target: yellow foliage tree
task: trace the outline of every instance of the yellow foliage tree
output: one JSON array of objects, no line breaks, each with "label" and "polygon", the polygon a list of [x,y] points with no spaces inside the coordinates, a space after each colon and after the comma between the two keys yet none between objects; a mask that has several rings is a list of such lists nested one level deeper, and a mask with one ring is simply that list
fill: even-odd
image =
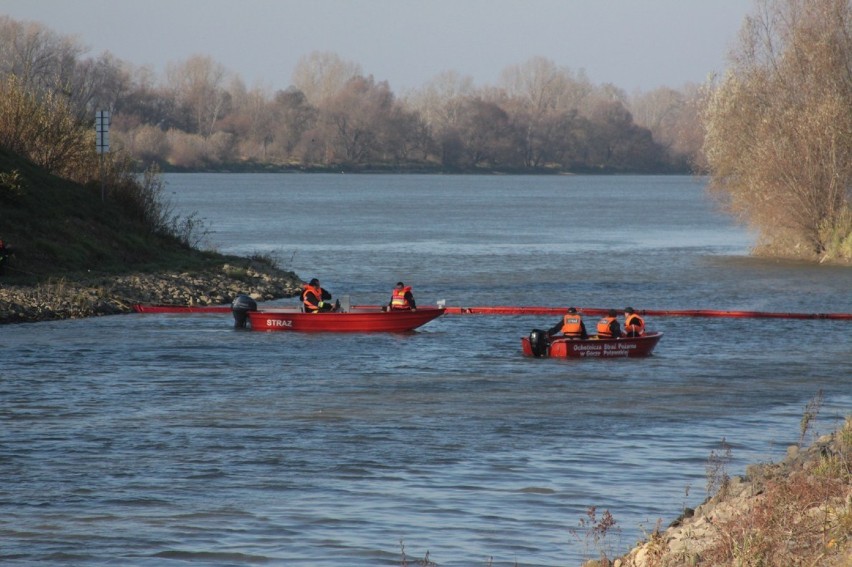
[{"label": "yellow foliage tree", "polygon": [[732,57],[733,64],[719,84],[713,85],[703,116],[706,133],[704,151],[709,169],[711,190],[723,197],[731,210],[759,231],[761,239],[759,250],[770,255],[852,259],[852,213],[849,206],[852,189],[852,3],[848,0],[757,0],[755,14],[747,18]]},{"label": "yellow foliage tree", "polygon": [[0,80],[0,146],[25,157],[34,163],[57,175],[85,183],[96,177],[98,171],[94,135],[94,117],[91,124],[82,124],[74,118],[67,96],[50,91],[40,94],[23,84],[16,75],[8,75]]}]

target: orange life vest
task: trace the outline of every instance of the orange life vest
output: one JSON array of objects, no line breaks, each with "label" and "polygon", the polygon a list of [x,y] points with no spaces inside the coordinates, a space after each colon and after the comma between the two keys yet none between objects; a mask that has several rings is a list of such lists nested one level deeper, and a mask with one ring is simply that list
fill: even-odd
[{"label": "orange life vest", "polygon": [[406,294],[412,290],[411,286],[407,286],[401,289],[394,288],[392,295],[391,304],[391,309],[411,309],[410,303],[406,297]]},{"label": "orange life vest", "polygon": [[608,316],[603,318],[598,322],[597,327],[597,334],[599,338],[613,338],[612,330],[611,332],[610,328],[610,324],[617,319],[616,317]]},{"label": "orange life vest", "polygon": [[578,338],[582,337],[582,317],[578,314],[566,314],[563,318],[563,325],[561,331],[563,335],[567,337]]},{"label": "orange life vest", "polygon": [[[302,299],[305,312],[316,312],[319,308],[319,304],[322,300],[322,290],[320,287],[312,286],[309,284],[304,284],[303,286]],[[314,302],[311,302],[308,298],[308,293],[312,293],[314,297]]]},{"label": "orange life vest", "polygon": [[634,313],[628,315],[625,320],[624,332],[626,336],[642,336],[645,332],[645,321],[638,315]]}]

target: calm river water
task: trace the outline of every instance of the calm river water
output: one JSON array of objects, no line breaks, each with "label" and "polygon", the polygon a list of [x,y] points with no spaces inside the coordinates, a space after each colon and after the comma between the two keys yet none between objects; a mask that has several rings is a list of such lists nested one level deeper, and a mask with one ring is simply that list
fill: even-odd
[{"label": "calm river water", "polygon": [[[536,316],[445,316],[412,333],[400,335],[306,335],[234,331],[229,315],[129,315],[0,327],[0,562],[5,564],[110,565],[399,565],[426,557],[440,565],[572,566],[598,554],[581,523],[589,506],[610,510],[618,525],[604,541],[609,553],[625,551],[661,518],[665,524],[706,497],[708,457],[730,444],[729,474],[742,474],[747,463],[782,459],[787,446],[799,441],[799,424],[806,404],[821,391],[825,399],[813,431],[826,434],[852,409],[852,324],[826,320],[649,318],[648,326],[666,332],[653,357],[642,360],[527,360],[520,354],[520,336],[556,321]],[[271,255],[305,279],[317,277],[336,295],[349,294],[353,303],[384,303],[397,279],[411,285],[421,305],[444,299],[448,305],[532,305],[852,313],[852,269],[750,259],[753,236],[718,213],[704,195],[703,180],[686,177],[573,177],[182,174],[164,176],[177,212],[205,218],[210,246],[227,253]]]}]

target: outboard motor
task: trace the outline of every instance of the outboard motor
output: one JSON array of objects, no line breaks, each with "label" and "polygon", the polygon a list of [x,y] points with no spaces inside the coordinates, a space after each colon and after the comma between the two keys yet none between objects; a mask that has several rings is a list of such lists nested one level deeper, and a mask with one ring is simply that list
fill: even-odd
[{"label": "outboard motor", "polygon": [[529,340],[532,352],[534,356],[539,357],[546,356],[549,344],[546,331],[534,329],[529,333]]},{"label": "outboard motor", "polygon": [[234,328],[245,328],[248,320],[248,312],[257,310],[257,303],[249,296],[241,294],[234,299],[231,306],[234,319]]}]

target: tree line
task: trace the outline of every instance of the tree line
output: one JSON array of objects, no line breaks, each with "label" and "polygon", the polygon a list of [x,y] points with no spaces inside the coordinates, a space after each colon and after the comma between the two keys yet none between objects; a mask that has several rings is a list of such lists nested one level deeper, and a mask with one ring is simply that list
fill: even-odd
[{"label": "tree line", "polygon": [[138,161],[185,169],[252,167],[390,169],[439,171],[548,171],[653,173],[690,171],[695,165],[703,136],[698,118],[699,87],[689,87],[683,92],[665,88],[632,96],[611,84],[595,85],[581,72],[577,72],[541,57],[504,69],[498,85],[477,87],[470,79],[448,70],[419,89],[397,96],[386,82],[364,73],[359,65],[332,53],[314,52],[302,57],[291,77],[290,88],[274,91],[260,87],[248,88],[239,76],[204,54],[169,64],[162,77],[106,53],[86,58],[86,48],[75,38],[58,34],[43,25],[1,17],[0,22],[0,78],[13,76],[25,87],[64,96],[78,117],[88,119],[98,110],[112,111],[111,138]]},{"label": "tree line", "polygon": [[[247,89],[241,79],[210,58],[198,55],[170,65],[162,78],[107,54],[85,59],[82,45],[41,25],[0,17],[0,144],[57,174],[89,184],[99,177],[93,127],[94,110],[111,110],[114,149],[106,160],[105,175],[113,177],[114,197],[134,195],[132,173],[139,162],[184,169],[276,169],[484,172],[609,172],[650,173],[695,171],[709,176],[709,188],[726,208],[759,233],[757,254],[852,262],[852,0],[755,0],[755,12],[746,18],[725,75],[679,90],[664,88],[629,96],[613,85],[593,85],[585,76],[540,57],[505,69],[498,85],[481,87],[449,70],[418,89],[398,97],[389,87],[333,53],[312,53],[299,60],[289,88],[271,93],[261,87]],[[146,204],[143,191],[140,210],[168,225],[168,215]]]}]

